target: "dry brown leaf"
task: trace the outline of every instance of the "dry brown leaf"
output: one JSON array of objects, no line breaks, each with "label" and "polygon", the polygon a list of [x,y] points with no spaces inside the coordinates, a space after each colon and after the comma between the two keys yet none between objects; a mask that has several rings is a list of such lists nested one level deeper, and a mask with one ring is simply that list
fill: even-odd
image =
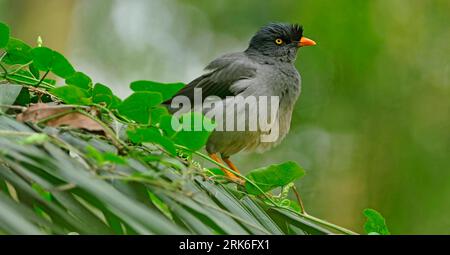
[{"label": "dry brown leaf", "polygon": [[[99,123],[92,119],[78,112],[70,112],[74,110],[73,106],[55,105],[39,103],[31,106],[21,114],[17,115],[17,120],[23,122],[34,122],[34,123],[50,118],[52,118],[45,122],[47,126],[57,127],[66,126],[72,128],[84,129],[91,131],[104,131],[103,127]],[[55,116],[55,119],[50,117]]]},{"label": "dry brown leaf", "polygon": [[37,122],[44,119],[56,114],[62,113],[73,109],[73,107],[62,106],[46,104],[42,103],[38,103],[32,105],[26,109],[23,113],[19,114],[16,118],[18,121],[25,122],[29,121],[30,122]]}]

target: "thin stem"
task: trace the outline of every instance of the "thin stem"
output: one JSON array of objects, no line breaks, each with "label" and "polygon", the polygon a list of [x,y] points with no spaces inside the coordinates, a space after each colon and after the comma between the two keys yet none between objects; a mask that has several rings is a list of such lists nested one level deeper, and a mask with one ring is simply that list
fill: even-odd
[{"label": "thin stem", "polygon": [[[353,235],[360,235],[357,233],[347,229],[331,223],[324,220],[320,219],[308,214],[303,214],[305,215],[300,215],[303,217],[321,224],[328,227],[332,228],[346,234]],[[292,212],[296,212],[291,209],[288,209]]]},{"label": "thin stem", "polygon": [[0,66],[3,70],[4,71],[3,76],[5,79],[8,74],[8,71],[7,70],[1,63],[2,62],[4,57],[6,56],[7,52],[5,52],[1,55],[0,59]]},{"label": "thin stem", "polygon": [[73,110],[69,110],[64,112],[57,113],[53,115],[49,116],[38,121],[36,124],[44,124],[49,121],[54,119],[59,118],[66,115],[76,112],[76,110],[75,109],[71,109]]},{"label": "thin stem", "polygon": [[4,57],[6,56],[7,52],[6,51],[4,52],[3,53],[0,57],[0,62],[2,62]]},{"label": "thin stem", "polygon": [[49,74],[50,70],[47,70],[40,80],[39,81],[35,86],[38,87],[39,87],[39,86],[44,80],[47,76]]},{"label": "thin stem", "polygon": [[301,213],[306,215],[307,214],[302,200],[300,195],[295,185],[293,185],[292,187],[292,191],[293,190],[299,204],[300,205]]},{"label": "thin stem", "polygon": [[119,115],[115,115],[113,111],[112,111],[106,107],[101,105],[102,104],[92,104],[95,106],[103,110],[104,110],[114,117],[117,121],[123,124],[130,125],[128,124],[133,124],[133,121],[130,120],[123,116]]},{"label": "thin stem", "polygon": [[[33,86],[35,86],[35,82],[39,82],[40,81],[32,77],[26,76],[19,74],[16,74],[18,73],[12,75],[30,80],[34,82],[26,82],[22,80],[15,79],[15,78],[9,75],[6,77],[4,78],[11,81],[14,81],[20,84],[25,84]],[[48,89],[50,89],[54,88],[54,85],[51,84],[46,82],[42,81],[40,85],[40,87]]]},{"label": "thin stem", "polygon": [[27,108],[22,106],[12,105],[6,105],[0,104],[0,108],[7,108],[17,110],[23,111],[22,112],[26,110]]},{"label": "thin stem", "polygon": [[0,67],[1,67],[4,73],[3,72],[3,77],[5,77],[5,79],[8,74],[8,72],[6,68],[0,63]]},{"label": "thin stem", "polygon": [[28,66],[33,62],[31,61],[23,65],[21,65],[13,71],[9,73],[11,75],[16,73],[22,69],[23,68]]},{"label": "thin stem", "polygon": [[[62,101],[57,97],[45,90],[40,89],[36,87],[29,85],[23,85],[22,83],[22,86],[27,88],[30,92],[35,92],[47,95],[51,97],[52,101],[57,103]],[[81,107],[80,105],[79,107]]]},{"label": "thin stem", "polygon": [[100,108],[100,109],[105,111],[106,112],[107,112],[110,117],[115,119],[116,121],[126,125],[128,125],[132,122],[131,121],[125,120],[123,120],[119,118],[109,109],[106,107],[99,104],[93,103],[95,104],[91,104],[94,106]]}]

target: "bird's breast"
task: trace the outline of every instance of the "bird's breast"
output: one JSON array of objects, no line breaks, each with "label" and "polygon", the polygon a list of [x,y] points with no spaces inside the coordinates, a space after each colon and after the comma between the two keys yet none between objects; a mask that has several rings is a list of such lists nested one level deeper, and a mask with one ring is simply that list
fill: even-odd
[{"label": "bird's breast", "polygon": [[301,79],[300,75],[296,69],[292,64],[283,64],[281,65],[271,65],[261,69],[260,81],[256,84],[257,88],[261,93],[265,93],[271,96],[277,96],[280,98],[280,102],[284,102],[290,104],[294,104],[300,94],[301,86]]},{"label": "bird's breast", "polygon": [[[215,108],[228,113],[221,116],[232,116],[233,122],[230,126],[234,128],[240,123],[239,119],[244,122],[244,130],[235,132],[226,129],[228,120],[224,119],[216,120],[216,124],[222,128],[222,131],[216,130],[208,142],[210,148],[215,148],[226,155],[231,155],[241,150],[254,151],[265,151],[280,143],[289,131],[290,127],[292,112],[296,101],[300,93],[300,76],[295,68],[277,68],[273,66],[265,66],[258,69],[256,76],[249,80],[242,80],[235,84],[236,87],[247,88],[237,95],[246,99],[246,104],[240,104],[236,105],[234,101],[222,100],[223,107]],[[262,104],[260,104],[262,98],[267,97],[266,101],[271,103],[267,106],[268,110],[261,111]],[[272,97],[276,97],[278,107],[273,108]],[[253,111],[249,110],[248,105],[257,105],[257,110]],[[267,112],[265,122],[261,122],[262,112]],[[265,123],[272,123],[268,129]],[[250,129],[255,122],[256,129]],[[265,127],[258,126],[262,123]],[[254,101],[249,99],[254,97]]]}]

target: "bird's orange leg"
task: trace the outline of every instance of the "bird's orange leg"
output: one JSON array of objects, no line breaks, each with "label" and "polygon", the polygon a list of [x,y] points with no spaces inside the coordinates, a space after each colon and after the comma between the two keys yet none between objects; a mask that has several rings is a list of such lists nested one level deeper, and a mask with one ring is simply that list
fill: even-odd
[{"label": "bird's orange leg", "polygon": [[[235,182],[242,184],[242,180],[234,174],[226,169],[222,167],[220,167],[221,169],[225,174],[228,178]],[[216,155],[218,154],[212,153],[214,154],[209,154],[210,158],[211,158],[218,163],[222,164],[222,163],[221,159]],[[231,167],[229,164],[229,163],[233,164],[227,159],[228,158],[224,159],[225,163],[234,171],[239,172],[235,166]]]},{"label": "bird's orange leg", "polygon": [[[229,158],[230,157],[222,157],[222,159],[229,167],[231,169],[235,172],[239,174],[241,174],[241,173],[238,169],[231,161]],[[236,182],[240,184],[244,184],[245,183],[245,179],[244,181],[243,179],[238,177],[233,174],[235,177],[236,178],[235,181]]]},{"label": "bird's orange leg", "polygon": [[240,174],[240,172],[237,167],[233,164],[229,158],[230,157],[224,157],[222,158],[225,163],[234,171]]}]

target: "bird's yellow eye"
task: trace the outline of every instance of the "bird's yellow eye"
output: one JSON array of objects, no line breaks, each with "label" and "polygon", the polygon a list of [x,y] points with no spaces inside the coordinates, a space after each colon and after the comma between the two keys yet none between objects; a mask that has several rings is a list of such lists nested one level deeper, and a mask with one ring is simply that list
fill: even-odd
[{"label": "bird's yellow eye", "polygon": [[277,45],[281,45],[283,42],[283,40],[279,38],[278,37],[275,41],[275,42]]}]

